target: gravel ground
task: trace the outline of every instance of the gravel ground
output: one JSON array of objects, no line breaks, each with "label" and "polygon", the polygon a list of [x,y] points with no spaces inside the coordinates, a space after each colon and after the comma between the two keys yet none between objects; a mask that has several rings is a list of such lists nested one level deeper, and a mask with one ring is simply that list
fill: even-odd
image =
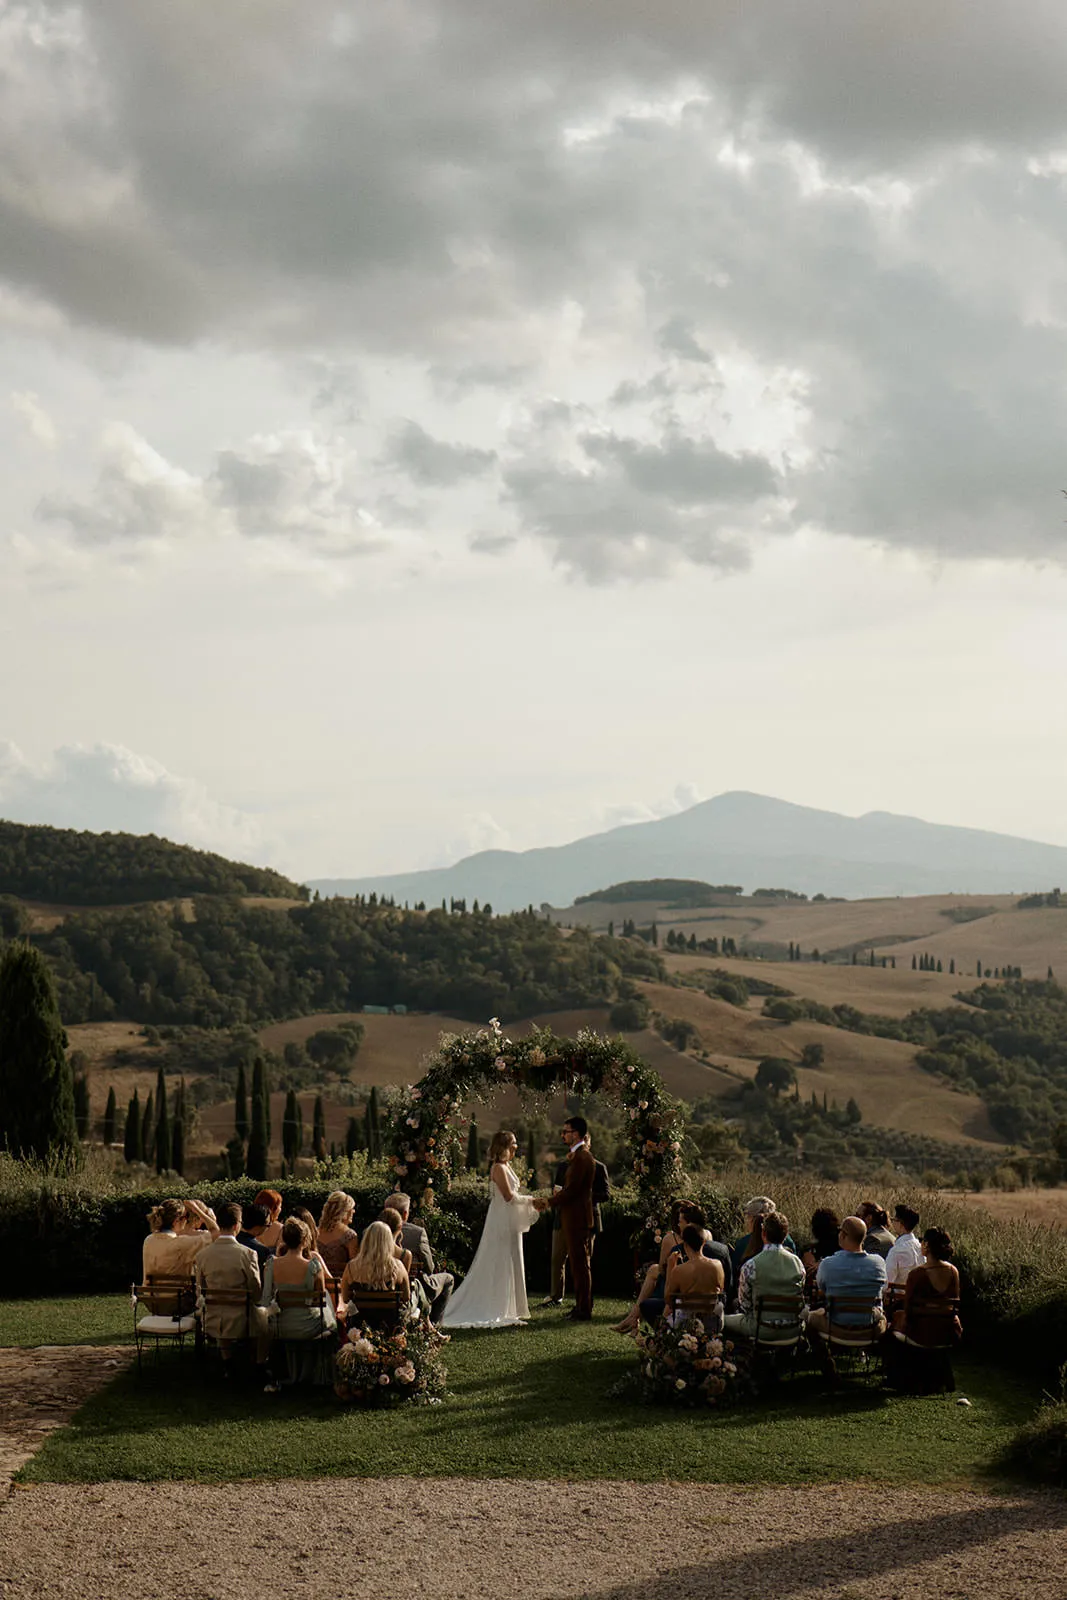
[{"label": "gravel ground", "polygon": [[193,1485],[38,1485],[14,1489],[0,1509],[0,1594],[7,1600],[46,1596],[62,1600],[295,1600],[368,1594],[394,1600],[465,1600],[503,1593],[534,1600],[587,1596],[603,1600],[690,1600],[919,1600],[1063,1600],[1067,1592],[1067,1501],[1060,1497],[914,1488],[883,1497],[850,1484],[797,1489],[723,1489],[712,1486],[393,1479],[267,1482],[210,1488]]}]

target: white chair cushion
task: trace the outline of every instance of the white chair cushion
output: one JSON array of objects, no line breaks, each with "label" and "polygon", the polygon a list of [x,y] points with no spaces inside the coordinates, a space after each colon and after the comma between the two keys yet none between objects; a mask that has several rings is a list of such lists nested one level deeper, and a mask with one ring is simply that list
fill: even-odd
[{"label": "white chair cushion", "polygon": [[186,1315],[177,1320],[171,1316],[159,1315],[147,1315],[137,1323],[137,1333],[155,1336],[176,1336],[194,1332],[196,1325],[196,1318],[192,1315]]}]

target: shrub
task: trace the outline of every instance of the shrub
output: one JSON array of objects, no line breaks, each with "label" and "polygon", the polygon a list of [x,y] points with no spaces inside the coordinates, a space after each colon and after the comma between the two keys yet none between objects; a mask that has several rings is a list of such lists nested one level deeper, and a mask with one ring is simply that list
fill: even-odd
[{"label": "shrub", "polygon": [[1060,1486],[1067,1486],[1067,1402],[1060,1401],[1043,1406],[1034,1419],[1019,1429],[1004,1451],[1001,1460],[1004,1467],[1028,1477]]}]

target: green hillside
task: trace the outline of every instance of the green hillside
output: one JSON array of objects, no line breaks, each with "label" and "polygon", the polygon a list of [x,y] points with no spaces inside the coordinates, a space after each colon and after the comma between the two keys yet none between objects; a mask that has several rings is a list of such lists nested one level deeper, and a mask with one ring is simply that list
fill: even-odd
[{"label": "green hillside", "polygon": [[574,900],[575,905],[593,902],[615,904],[645,902],[664,902],[673,908],[706,906],[713,903],[718,896],[739,896],[743,890],[741,885],[712,885],[700,880],[669,878],[630,880],[612,885],[607,888],[576,896]]},{"label": "green hillside", "polygon": [[142,836],[123,833],[96,833],[0,821],[0,894],[61,905],[101,906],[195,895],[245,895],[307,899],[307,890],[272,870],[231,862],[221,856],[172,843],[153,835]]}]

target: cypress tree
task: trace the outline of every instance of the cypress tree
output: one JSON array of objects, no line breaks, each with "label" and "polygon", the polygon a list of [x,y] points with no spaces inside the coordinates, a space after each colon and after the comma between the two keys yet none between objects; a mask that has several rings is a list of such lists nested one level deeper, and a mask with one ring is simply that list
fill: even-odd
[{"label": "cypress tree", "polygon": [[315,1099],[313,1114],[313,1152],[317,1161],[326,1160],[326,1125],[324,1108],[321,1094],[317,1094]]},{"label": "cypress tree", "polygon": [[28,944],[10,943],[0,958],[0,1148],[43,1160],[55,1155],[74,1154],[78,1149],[72,1071],[66,1052],[66,1037],[60,1017],[53,975],[43,955]]},{"label": "cypress tree", "polygon": [[350,1158],[362,1147],[362,1136],[359,1121],[355,1116],[350,1116],[347,1121],[345,1139],[345,1155]]},{"label": "cypress tree", "polygon": [[149,1161],[153,1155],[155,1134],[155,1113],[154,1096],[150,1090],[142,1117],[139,1160]]},{"label": "cypress tree", "polygon": [[243,1141],[247,1141],[250,1129],[248,1109],[246,1071],[243,1059],[238,1066],[235,1105],[235,1133]]},{"label": "cypress tree", "polygon": [[73,1092],[75,1119],[78,1139],[82,1141],[89,1139],[91,1114],[89,1079],[85,1073],[79,1073],[73,1080]]},{"label": "cypress tree", "polygon": [[476,1170],[479,1165],[480,1153],[478,1132],[476,1120],[472,1118],[468,1135],[466,1158],[466,1165],[469,1170]]},{"label": "cypress tree", "polygon": [[141,1113],[138,1092],[135,1088],[128,1105],[124,1133],[124,1158],[127,1163],[141,1160]]},{"label": "cypress tree", "polygon": [[186,1087],[184,1078],[181,1078],[175,1098],[175,1106],[171,1126],[171,1167],[181,1176],[184,1172],[186,1105]]},{"label": "cypress tree", "polygon": [[291,1175],[295,1168],[295,1162],[299,1155],[302,1142],[299,1115],[299,1108],[294,1088],[290,1088],[287,1093],[282,1126],[283,1158],[288,1166]]},{"label": "cypress tree", "polygon": [[912,962],[912,969],[913,971],[917,970],[917,960],[915,955],[913,953]]},{"label": "cypress tree", "polygon": [[103,1122],[103,1141],[106,1147],[115,1143],[117,1116],[117,1105],[114,1087],[110,1085],[106,1104]]},{"label": "cypress tree", "polygon": [[528,1136],[527,1147],[527,1164],[530,1176],[529,1181],[532,1188],[537,1188],[537,1156],[535,1135],[531,1128]]},{"label": "cypress tree", "polygon": [[154,1154],[156,1171],[161,1174],[170,1169],[172,1153],[171,1126],[168,1108],[166,1086],[163,1072],[161,1067],[157,1075],[156,1104],[156,1122],[154,1146]]},{"label": "cypress tree", "polygon": [[269,1142],[266,1105],[264,1091],[264,1075],[262,1061],[257,1056],[253,1069],[253,1078],[250,1131],[246,1159],[246,1170],[249,1177],[261,1182],[268,1178]]},{"label": "cypress tree", "polygon": [[372,1086],[368,1103],[368,1124],[369,1134],[368,1147],[371,1158],[377,1160],[381,1154],[381,1147],[379,1106],[376,1086]]}]

